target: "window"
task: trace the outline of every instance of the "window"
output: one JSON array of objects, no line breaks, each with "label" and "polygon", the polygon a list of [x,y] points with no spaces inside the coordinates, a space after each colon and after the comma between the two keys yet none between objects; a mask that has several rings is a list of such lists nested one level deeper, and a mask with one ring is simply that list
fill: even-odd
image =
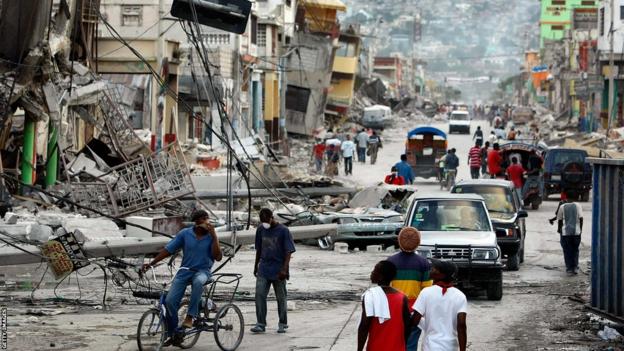
[{"label": "window", "polygon": [[257,31],[257,43],[258,47],[266,47],[267,39],[267,25],[265,24],[258,24]]},{"label": "window", "polygon": [[481,195],[485,201],[490,214],[495,213],[511,214],[516,212],[515,203],[510,189],[497,186],[491,186],[483,185],[485,186],[469,185],[460,185],[455,187],[453,191],[455,193],[460,193],[464,194],[469,193],[473,193]]},{"label": "window", "polygon": [[142,25],[143,13],[141,5],[122,5],[122,13],[121,26],[132,26],[137,27]]},{"label": "window", "polygon": [[552,25],[551,28],[551,30],[555,30],[562,31],[564,30],[564,26],[562,25]]},{"label": "window", "polygon": [[600,9],[599,18],[599,26],[600,36],[604,36],[605,32],[605,9],[604,7]]},{"label": "window", "polygon": [[421,231],[455,231],[459,232],[472,231],[491,231],[490,223],[485,209],[481,202],[468,200],[425,200],[423,201],[418,201],[411,222],[412,226]]},{"label": "window", "polygon": [[585,1],[581,1],[581,6],[595,6],[595,0],[583,0]]},{"label": "window", "polygon": [[564,0],[552,0],[551,4],[554,5],[564,5],[564,6],[566,5],[566,1]]},{"label": "window", "polygon": [[311,91],[310,89],[304,88],[288,85],[286,93],[286,109],[306,113]]},{"label": "window", "polygon": [[356,55],[356,44],[351,42],[340,41],[339,43],[340,47],[336,52],[336,56],[345,57],[355,57]]}]

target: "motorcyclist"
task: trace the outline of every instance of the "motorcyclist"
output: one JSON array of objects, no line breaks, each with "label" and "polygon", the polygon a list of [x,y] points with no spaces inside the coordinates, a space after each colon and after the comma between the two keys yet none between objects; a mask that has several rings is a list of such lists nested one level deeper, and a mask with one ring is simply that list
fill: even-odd
[{"label": "motorcyclist", "polygon": [[523,187],[523,196],[527,191],[532,182],[538,182],[539,190],[539,194],[541,197],[543,193],[543,189],[542,164],[542,159],[533,151],[529,156],[527,164],[527,170],[525,174],[527,179]]}]

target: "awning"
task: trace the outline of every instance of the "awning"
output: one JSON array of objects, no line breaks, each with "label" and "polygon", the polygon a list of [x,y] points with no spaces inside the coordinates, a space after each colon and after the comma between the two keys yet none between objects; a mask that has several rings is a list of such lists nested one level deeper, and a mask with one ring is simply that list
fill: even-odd
[{"label": "awning", "polygon": [[419,126],[408,133],[407,137],[410,138],[413,136],[425,134],[432,134],[437,135],[445,139],[447,138],[446,134],[442,131],[441,130],[431,126]]},{"label": "awning", "polygon": [[303,3],[304,6],[315,7],[321,8],[334,9],[340,11],[346,11],[347,7],[339,0],[304,0]]}]

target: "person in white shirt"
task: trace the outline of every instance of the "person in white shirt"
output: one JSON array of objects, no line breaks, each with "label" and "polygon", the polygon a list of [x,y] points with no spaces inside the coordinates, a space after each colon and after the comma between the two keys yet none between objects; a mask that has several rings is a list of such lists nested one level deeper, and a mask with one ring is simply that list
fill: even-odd
[{"label": "person in white shirt", "polygon": [[346,139],[341,145],[342,156],[343,156],[345,167],[345,175],[352,175],[353,162],[353,158],[355,151],[355,144],[351,139],[351,135],[347,134]]},{"label": "person in white shirt", "polygon": [[419,325],[425,336],[423,340],[423,351],[465,351],[467,344],[467,328],[466,324],[467,308],[467,300],[465,295],[458,289],[453,286],[453,282],[457,269],[453,262],[432,259],[432,267],[430,275],[434,282],[433,286],[423,289],[420,293],[413,307],[414,313],[412,319],[412,325]]},{"label": "person in white shirt", "polygon": [[583,214],[581,205],[570,200],[576,194],[572,194],[566,191],[566,200],[560,206],[557,211],[556,218],[558,221],[558,231],[560,235],[560,241],[563,251],[567,275],[578,275],[579,249],[583,225]]}]

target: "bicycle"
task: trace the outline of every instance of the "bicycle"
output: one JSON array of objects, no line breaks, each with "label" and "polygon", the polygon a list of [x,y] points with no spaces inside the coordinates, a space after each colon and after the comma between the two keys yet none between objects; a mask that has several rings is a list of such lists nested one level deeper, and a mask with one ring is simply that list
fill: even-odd
[{"label": "bicycle", "polygon": [[[235,351],[240,345],[244,335],[244,321],[241,309],[232,302],[238,290],[242,274],[232,273],[215,273],[233,257],[233,255],[214,271],[210,280],[206,282],[202,296],[199,315],[193,323],[193,327],[188,329],[177,327],[174,338],[178,347],[184,349],[192,348],[197,342],[202,332],[212,332],[218,347],[224,351]],[[159,300],[155,306],[144,312],[139,321],[137,329],[137,344],[139,351],[160,351],[164,346],[167,335],[166,311],[165,302],[167,292],[164,288],[168,284],[157,282],[154,267],[150,267],[154,282],[162,285],[163,289],[159,292],[153,291],[135,291],[131,294],[138,298]],[[218,284],[235,285],[232,294],[225,300],[225,304],[218,309],[214,302],[215,291]],[[178,311],[178,320],[183,320],[187,312],[189,300],[184,298]],[[239,251],[240,245],[233,252]]]}]

